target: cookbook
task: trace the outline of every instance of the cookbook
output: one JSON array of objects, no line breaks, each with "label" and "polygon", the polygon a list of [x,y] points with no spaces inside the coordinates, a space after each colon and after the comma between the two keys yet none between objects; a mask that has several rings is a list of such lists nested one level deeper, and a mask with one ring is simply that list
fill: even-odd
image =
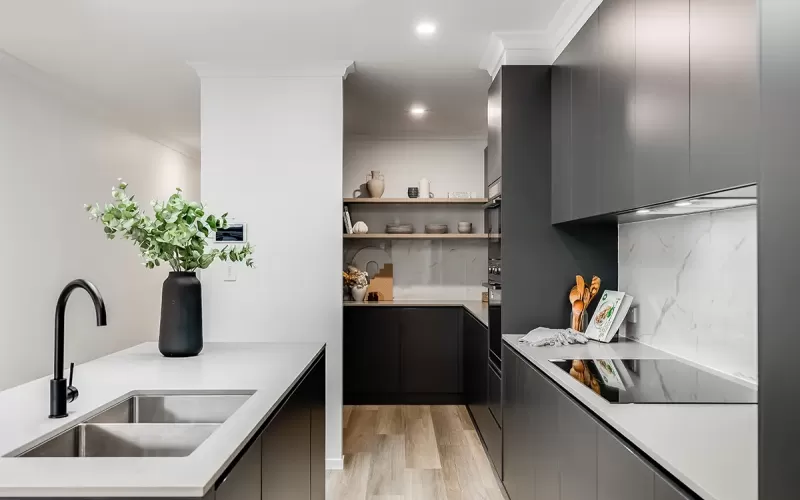
[{"label": "cookbook", "polygon": [[585,336],[590,339],[602,342],[610,342],[618,332],[624,321],[633,300],[632,296],[628,295],[623,292],[606,290],[603,293],[599,303],[593,315],[586,328]]}]

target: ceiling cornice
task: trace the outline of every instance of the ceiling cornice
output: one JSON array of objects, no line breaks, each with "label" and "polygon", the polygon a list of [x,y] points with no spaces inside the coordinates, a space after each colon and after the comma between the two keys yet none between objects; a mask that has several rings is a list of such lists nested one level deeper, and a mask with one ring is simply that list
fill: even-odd
[{"label": "ceiling cornice", "polygon": [[267,63],[263,62],[237,62],[233,63],[227,62],[223,63],[213,62],[187,62],[187,64],[195,70],[200,78],[288,78],[292,77],[307,78],[313,78],[336,77],[346,79],[354,70],[354,60],[332,60],[330,61],[288,61]]},{"label": "ceiling cornice", "polygon": [[604,0],[565,0],[549,24],[545,31],[536,31],[494,32],[479,65],[480,68],[486,70],[493,79],[503,65],[551,65],[601,3]]},{"label": "ceiling cornice", "polygon": [[78,112],[93,118],[110,126],[124,130],[152,141],[194,160],[200,159],[200,151],[196,148],[173,139],[154,132],[138,124],[122,118],[120,113],[112,107],[63,82],[51,75],[31,65],[0,49],[0,71],[5,72],[33,87],[47,95],[73,108]]}]

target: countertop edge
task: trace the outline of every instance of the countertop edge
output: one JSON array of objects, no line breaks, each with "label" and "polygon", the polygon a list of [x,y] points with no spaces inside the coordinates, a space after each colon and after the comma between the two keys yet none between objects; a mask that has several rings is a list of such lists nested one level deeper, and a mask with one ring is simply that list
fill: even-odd
[{"label": "countertop edge", "polygon": [[449,299],[435,300],[423,299],[419,300],[407,299],[399,299],[401,300],[371,302],[367,301],[363,302],[347,301],[343,301],[343,307],[461,307],[488,328],[488,304],[478,300],[469,300]]}]

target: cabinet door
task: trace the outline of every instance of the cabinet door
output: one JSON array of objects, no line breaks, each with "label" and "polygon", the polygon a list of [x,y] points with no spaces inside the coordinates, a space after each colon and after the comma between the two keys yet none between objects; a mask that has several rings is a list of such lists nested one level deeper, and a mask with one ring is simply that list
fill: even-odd
[{"label": "cabinet door", "polygon": [[571,73],[569,68],[560,57],[553,67],[551,78],[551,217],[552,224],[570,220],[572,216],[572,142],[571,119]]},{"label": "cabinet door", "polygon": [[607,213],[634,208],[634,129],[633,125],[635,77],[636,0],[614,0],[602,3],[598,8],[598,44],[597,53],[599,69],[598,82],[598,143],[596,188],[599,194],[599,213]]},{"label": "cabinet door", "polygon": [[598,500],[654,500],[654,488],[655,474],[648,464],[641,459],[630,449],[608,431],[601,427],[598,431]]},{"label": "cabinet door", "polygon": [[215,500],[261,500],[262,472],[261,439],[257,439],[233,467],[228,474],[217,487]]},{"label": "cabinet door", "polygon": [[449,393],[454,394],[460,392],[459,376],[460,372],[460,349],[459,310],[455,308],[404,308],[400,311],[401,317],[401,390],[405,393]]},{"label": "cabinet door", "polygon": [[502,79],[502,67],[491,84],[488,94],[488,114],[487,112],[488,126],[487,165],[487,185],[492,183],[502,175]]},{"label": "cabinet door", "polygon": [[344,308],[343,351],[343,388],[346,403],[357,404],[362,401],[352,399],[354,394],[366,394],[397,393],[401,390],[399,377],[400,369],[400,328],[398,311],[392,308],[384,308],[364,306],[350,306]]},{"label": "cabinet door", "polygon": [[529,451],[532,456],[532,470],[534,491],[536,500],[558,499],[560,495],[560,474],[558,458],[561,446],[558,430],[559,426],[559,400],[565,398],[554,385],[547,380],[545,376],[523,362],[525,372],[524,391],[530,403],[525,405],[529,412],[527,425],[530,430]]},{"label": "cabinet door", "polygon": [[301,386],[282,407],[262,435],[261,458],[261,500],[309,500],[311,496],[311,483],[310,478],[311,466],[311,411],[308,402],[308,386]]},{"label": "cabinet door", "polygon": [[519,375],[518,365],[520,361],[515,353],[504,344],[502,348],[502,404],[503,426],[503,444],[502,448],[503,462],[503,481],[510,498],[516,500],[521,500],[529,494],[530,488],[526,488],[525,482],[529,474],[526,464],[530,450],[527,445],[526,434],[525,409],[523,405],[525,395]]},{"label": "cabinet door", "polygon": [[636,24],[635,145],[635,201],[637,206],[659,203],[690,195],[690,90],[689,67],[689,0],[649,0],[636,2]]},{"label": "cabinet door", "polygon": [[693,498],[684,492],[670,481],[656,474],[655,479],[655,500],[690,500]]},{"label": "cabinet door", "polygon": [[598,84],[597,37],[597,13],[595,12],[589,19],[572,41],[574,53],[574,63],[571,70],[572,80],[572,187],[573,218],[581,218],[596,215],[599,211],[597,183],[598,179]]},{"label": "cabinet door", "polygon": [[559,400],[558,405],[559,421],[558,432],[561,443],[559,450],[560,488],[560,500],[597,500],[597,436],[598,426],[592,417],[566,396],[562,395]]},{"label": "cabinet door", "polygon": [[468,313],[463,311],[463,380],[463,385],[465,400],[468,405],[479,404],[486,404],[487,398],[487,380],[485,371],[488,357],[488,329]]},{"label": "cabinet door", "polygon": [[758,141],[759,127],[759,13],[757,0],[691,0],[691,171],[692,187],[697,194],[757,182],[759,174]]}]

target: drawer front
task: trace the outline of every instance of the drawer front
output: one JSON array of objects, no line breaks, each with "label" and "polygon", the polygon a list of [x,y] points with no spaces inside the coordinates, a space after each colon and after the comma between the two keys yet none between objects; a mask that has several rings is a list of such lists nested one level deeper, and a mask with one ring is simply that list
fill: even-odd
[{"label": "drawer front", "polygon": [[498,427],[502,428],[502,379],[500,374],[490,362],[487,369],[488,373],[488,385],[489,409],[496,422]]}]

